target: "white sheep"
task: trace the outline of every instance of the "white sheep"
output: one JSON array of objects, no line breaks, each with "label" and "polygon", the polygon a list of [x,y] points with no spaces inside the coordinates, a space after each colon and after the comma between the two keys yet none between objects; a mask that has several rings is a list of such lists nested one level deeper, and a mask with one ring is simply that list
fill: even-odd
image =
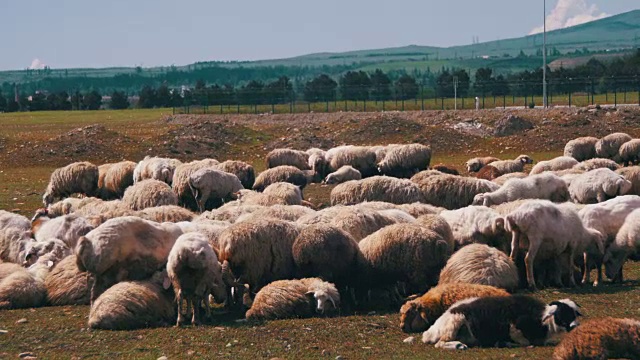
[{"label": "white sheep", "polygon": [[478,158],[473,158],[469,160],[465,163],[467,170],[469,173],[474,172],[478,172],[480,169],[489,164],[498,161],[500,161],[500,159],[493,157],[476,157]]},{"label": "white sheep", "polygon": [[585,172],[601,168],[607,168],[615,171],[615,170],[619,169],[619,166],[614,160],[602,158],[593,158],[588,160],[583,161],[574,166],[572,169]]},{"label": "white sheep", "polygon": [[562,170],[569,169],[578,164],[578,162],[575,158],[566,156],[558,157],[547,161],[540,161],[534,166],[530,172],[530,175],[533,175],[548,171],[558,171]]},{"label": "white sheep", "polygon": [[512,160],[503,160],[491,162],[490,165],[496,169],[499,173],[503,175],[508,173],[519,172],[523,172],[525,164],[533,164],[533,159],[527,155],[519,155],[516,159]]},{"label": "white sheep", "polygon": [[428,169],[431,158],[431,150],[430,146],[415,143],[395,146],[388,150],[383,160],[378,163],[378,171],[383,175],[405,178],[409,178],[421,171]]},{"label": "white sheep", "polygon": [[79,193],[88,196],[92,196],[97,192],[99,174],[98,167],[88,162],[75,162],[64,167],[58,168],[52,173],[45,192],[43,196],[43,203],[45,207],[53,203],[56,198],[62,199],[75,193]]},{"label": "white sheep", "polygon": [[625,143],[620,147],[619,152],[619,156],[621,163],[625,166],[638,165],[640,162],[640,139],[634,139]]},{"label": "white sheep", "polygon": [[616,170],[616,173],[621,175],[627,180],[631,182],[632,186],[631,190],[626,194],[640,195],[640,166],[633,166],[629,167],[626,167]]},{"label": "white sheep", "polygon": [[419,188],[416,184],[409,180],[385,176],[376,176],[359,180],[353,180],[337,185],[331,192],[331,205],[344,204],[342,205],[356,204],[368,201],[383,201],[398,204],[420,202],[424,202],[424,197]]},{"label": "white sheep", "polygon": [[204,211],[208,200],[212,199],[225,201],[232,198],[233,194],[244,188],[237,176],[222,171],[209,168],[203,168],[190,175],[189,180],[189,186],[198,204],[200,212]]},{"label": "white sheep", "polygon": [[500,186],[490,181],[486,180],[445,174],[431,176],[417,183],[428,204],[441,207],[448,209],[459,209],[471,205],[475,196],[481,193],[491,192],[497,190]]},{"label": "white sheep", "polygon": [[592,137],[581,137],[571,140],[565,145],[564,152],[564,156],[572,157],[578,161],[583,161],[591,159],[596,157],[596,153],[595,146],[599,139]]},{"label": "white sheep", "polygon": [[361,180],[362,176],[360,172],[351,166],[349,165],[344,165],[334,172],[327,175],[323,182],[326,184],[339,184],[347,181],[354,180]]},{"label": "white sheep", "polygon": [[136,183],[148,179],[153,179],[161,181],[171,185],[174,171],[181,163],[180,161],[174,159],[146,156],[143,160],[138,163],[133,172],[134,183]]},{"label": "white sheep", "polygon": [[500,214],[494,210],[490,208],[482,206],[469,206],[455,210],[448,210],[442,211],[439,215],[446,220],[451,228],[455,245],[455,249],[459,249],[464,246],[475,243],[487,244],[498,248],[506,252],[508,249],[508,238],[506,230],[505,232],[504,220]]},{"label": "white sheep", "polygon": [[[133,173],[137,163],[130,161],[123,161],[116,163],[104,165],[110,165],[104,169],[104,173],[100,171],[100,177],[98,185],[101,198],[106,200],[116,198],[122,198],[127,187],[133,185]],[[99,170],[101,170],[102,165]]]},{"label": "white sheep", "polygon": [[274,183],[266,187],[262,193],[263,194],[269,196],[273,196],[284,200],[287,205],[298,205],[302,204],[303,200],[303,196],[300,187],[290,183],[284,182],[277,182],[279,183]]},{"label": "white sheep", "polygon": [[620,161],[619,154],[619,150],[622,145],[628,141],[633,140],[631,136],[625,133],[612,133],[602,138],[595,144],[596,156],[600,158],[604,158],[611,159],[617,162]]},{"label": "white sheep", "polygon": [[25,257],[28,246],[36,242],[32,237],[31,231],[12,227],[0,229],[0,261],[23,264]]},{"label": "white sheep", "polygon": [[267,168],[272,168],[285,165],[297,167],[301,170],[310,170],[311,168],[309,165],[309,154],[303,151],[285,148],[280,148],[270,151],[266,156]]},{"label": "white sheep", "polygon": [[496,205],[521,199],[547,199],[556,202],[563,202],[569,200],[570,195],[567,185],[563,179],[551,173],[542,173],[537,175],[533,175],[522,179],[512,179],[507,181],[504,185],[494,192],[479,194],[474,197],[473,205],[480,205],[489,206]]},{"label": "white sheep", "polygon": [[0,231],[7,228],[14,228],[21,229],[26,231],[31,229],[31,223],[28,218],[24,216],[3,210],[0,210]]},{"label": "white sheep", "polygon": [[611,170],[606,168],[600,168],[575,176],[569,186],[569,191],[573,202],[587,204],[601,202],[613,197],[626,194],[631,188],[632,184],[622,176],[617,174]]},{"label": "white sheep", "polygon": [[636,252],[640,251],[640,209],[636,209],[627,216],[614,241],[607,249],[603,260],[605,267],[605,273],[611,280],[622,282],[623,280],[622,268],[624,263],[628,256]]},{"label": "white sheep", "polygon": [[328,171],[332,172],[338,170],[341,166],[349,165],[361,172],[363,178],[379,174],[376,165],[376,154],[369,147],[363,146],[346,145],[330,149],[326,152],[325,157],[328,167]]},{"label": "white sheep", "polygon": [[172,190],[170,186],[166,183],[155,179],[146,179],[138,182],[126,189],[121,202],[132,210],[141,210],[148,207],[153,207],[165,205],[177,205],[178,201],[176,194]]},{"label": "white sheep", "polygon": [[80,237],[85,235],[95,228],[86,218],[73,214],[70,215],[66,215],[44,221],[37,230],[34,230],[34,236],[37,241],[43,241],[54,238],[61,240],[69,247],[73,249]]}]

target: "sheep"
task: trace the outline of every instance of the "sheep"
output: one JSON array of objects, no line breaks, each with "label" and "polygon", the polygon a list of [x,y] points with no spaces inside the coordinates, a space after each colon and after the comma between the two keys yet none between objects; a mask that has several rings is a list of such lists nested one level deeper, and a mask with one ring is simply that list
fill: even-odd
[{"label": "sheep", "polygon": [[285,165],[293,166],[301,170],[310,170],[311,168],[309,165],[309,154],[303,151],[290,149],[286,148],[280,148],[270,151],[266,156],[267,168],[272,168]]},{"label": "sheep", "polygon": [[586,172],[597,169],[602,168],[607,168],[614,171],[619,169],[619,165],[614,161],[609,159],[599,158],[591,158],[593,159],[586,160],[575,165],[572,169]]},{"label": "sheep", "polygon": [[384,210],[377,211],[383,216],[392,220],[396,223],[412,223],[416,221],[416,218],[412,216],[404,211],[399,209],[388,209]]},{"label": "sheep", "polygon": [[302,193],[299,187],[290,183],[284,182],[278,182],[270,185],[265,188],[262,194],[268,195],[283,199],[287,205],[298,205],[302,204],[303,198]]},{"label": "sheep", "polygon": [[563,338],[554,350],[553,356],[553,360],[594,359],[603,360],[607,359],[620,358],[636,359],[640,358],[640,321],[632,319],[626,319],[605,317],[603,318],[594,318],[586,320],[583,324]]},{"label": "sheep", "polygon": [[155,272],[152,277],[145,280],[121,282],[109,288],[94,301],[89,312],[88,326],[93,329],[116,330],[128,330],[169,325],[175,321],[175,311],[173,291],[170,290],[171,284],[167,276],[166,270]]},{"label": "sheep", "polygon": [[564,152],[564,157],[571,157],[579,161],[583,161],[591,159],[596,157],[596,151],[595,146],[598,141],[598,139],[594,137],[580,137],[575,139],[571,140],[565,145]]},{"label": "sheep", "polygon": [[507,160],[495,161],[490,164],[502,175],[509,173],[516,172],[523,172],[525,164],[533,164],[533,159],[527,155],[520,155],[514,160]]},{"label": "sheep", "polygon": [[475,284],[447,283],[449,284],[439,284],[431,289],[423,295],[415,299],[406,302],[400,309],[400,327],[404,332],[409,333],[421,332],[426,330],[450,307],[455,303],[463,299],[491,296],[511,296],[505,290],[491,286]]},{"label": "sheep", "polygon": [[430,146],[415,143],[413,144],[401,145],[394,147],[387,152],[383,160],[377,164],[378,170],[382,175],[391,176],[402,178],[409,178],[420,171],[428,169],[431,158],[431,150]]},{"label": "sheep", "polygon": [[215,168],[219,164],[217,160],[211,159],[203,159],[205,160],[194,161],[177,166],[173,174],[172,185],[172,189],[176,194],[178,198],[178,205],[185,207],[192,210],[198,210],[198,205],[193,196],[193,194],[189,185],[189,177],[197,171],[206,168]]},{"label": "sheep", "polygon": [[573,275],[573,262],[576,253],[581,254],[580,248],[587,248],[591,244],[603,241],[603,235],[598,231],[585,227],[577,213],[570,206],[557,205],[547,200],[532,200],[522,205],[505,217],[505,229],[512,233],[511,253],[510,257],[515,263],[517,255],[520,250],[520,240],[524,235],[528,241],[528,246],[525,258],[525,266],[528,286],[532,289],[536,289],[533,266],[535,260],[555,259],[563,271],[555,271],[555,280],[556,284],[562,284],[561,275],[568,272],[570,285],[575,287],[575,281]]},{"label": "sheep", "polygon": [[110,201],[100,201],[92,203],[90,206],[84,206],[75,211],[75,215],[84,217],[95,226],[97,226],[107,220],[112,218],[126,216],[132,216],[137,215],[137,212],[132,209],[124,202],[120,200],[112,200]]},{"label": "sheep", "polygon": [[176,194],[172,191],[170,186],[164,182],[153,179],[148,179],[137,182],[126,190],[122,199],[123,204],[132,210],[141,210],[148,207],[153,207],[165,205],[177,205],[178,201]]},{"label": "sheep", "polygon": [[431,205],[418,202],[414,203],[397,205],[396,208],[401,210],[416,218],[423,215],[430,214],[438,214],[445,209]]},{"label": "sheep", "polygon": [[61,240],[70,248],[74,248],[79,238],[94,229],[94,226],[85,218],[72,213],[71,215],[66,215],[45,221],[37,230],[34,230],[34,236],[37,241],[44,241],[53,238]]},{"label": "sheep", "polygon": [[537,199],[519,199],[521,200],[516,200],[511,202],[501,203],[503,204],[495,205],[491,206],[491,208],[501,215],[504,216],[515,210],[523,204]]},{"label": "sheep", "polygon": [[56,261],[63,258],[72,253],[72,249],[59,239],[50,238],[44,241],[29,242],[25,248],[24,253],[24,258],[22,262],[23,266],[31,266],[42,256],[46,254],[57,257]]},{"label": "sheep", "polygon": [[189,210],[179,206],[173,205],[162,205],[164,206],[150,207],[146,208],[137,212],[137,216],[147,220],[158,222],[171,222],[175,223],[185,221],[191,221],[197,216]]},{"label": "sheep", "polygon": [[230,270],[238,279],[239,283],[248,284],[251,290],[256,292],[271,281],[290,278],[294,275],[295,265],[292,254],[292,245],[299,233],[299,226],[286,221],[271,219],[257,219],[234,224],[222,232],[218,238],[220,254],[219,258],[221,262],[228,261]]},{"label": "sheep", "polygon": [[99,200],[96,198],[87,198],[83,199],[72,197],[70,197],[54,203],[46,207],[47,212],[47,216],[51,217],[51,218],[70,214],[76,211],[78,207],[82,202],[83,200],[88,199],[94,199]]},{"label": "sheep", "polygon": [[537,175],[533,175],[523,179],[512,179],[508,181],[496,191],[488,193],[479,194],[474,197],[472,205],[482,205],[487,207],[521,199],[547,199],[556,202],[564,202],[568,200],[570,196],[568,187],[562,178],[550,173],[542,173]]},{"label": "sheep", "polygon": [[212,293],[216,301],[222,304],[226,299],[225,285],[222,280],[221,266],[216,255],[204,235],[192,232],[181,235],[176,241],[169,254],[167,264],[167,273],[171,281],[176,294],[177,310],[178,316],[176,326],[180,326],[184,321],[182,313],[183,300],[187,300],[187,317],[189,313],[189,309],[193,308],[192,325],[200,325],[200,305],[205,300],[208,310],[208,295]]},{"label": "sheep", "polygon": [[340,299],[340,295],[334,285],[317,278],[305,278],[298,280],[281,280],[273,282],[263,288],[257,293],[253,304],[246,314],[246,318],[250,321],[259,321],[292,318],[307,318],[319,314],[331,315],[339,309]]},{"label": "sheep", "polygon": [[88,162],[75,162],[64,167],[55,169],[51,175],[50,180],[43,196],[43,203],[45,207],[53,203],[56,198],[62,199],[75,193],[79,193],[88,196],[92,196],[97,192],[99,174],[98,167]]},{"label": "sheep", "polygon": [[442,174],[443,175],[434,176],[427,178],[418,184],[425,198],[425,202],[429,204],[447,209],[458,209],[472,204],[474,196],[480,193],[491,192],[497,190],[499,186],[489,181],[466,177]]},{"label": "sheep", "polygon": [[625,143],[621,146],[619,150],[619,154],[620,162],[625,166],[637,165],[640,164],[640,139],[634,139]]},{"label": "sheep", "polygon": [[605,273],[609,279],[618,282],[623,282],[622,267],[628,256],[640,250],[640,209],[634,209],[626,218],[623,224],[617,234],[613,243],[607,248],[603,261],[605,268]]},{"label": "sheep", "polygon": [[214,220],[230,222],[231,223],[236,222],[237,219],[244,214],[253,212],[264,208],[264,206],[258,205],[254,205],[242,204],[235,202],[230,202],[217,209],[211,211],[207,211],[200,214],[194,221],[205,220]]},{"label": "sheep", "polygon": [[353,180],[361,180],[362,176],[360,172],[351,166],[350,165],[346,165],[341,167],[337,170],[335,172],[331,173],[325,177],[323,182],[326,184],[338,184]]},{"label": "sheep", "polygon": [[328,164],[326,171],[333,172],[345,165],[349,165],[361,172],[363,178],[375,175],[378,175],[377,164],[377,158],[375,152],[371,150],[371,148],[364,146],[359,146],[347,145],[329,149],[324,156]]},{"label": "sheep", "polygon": [[181,164],[181,162],[175,159],[155,157],[146,156],[143,160],[138,163],[134,169],[133,176],[135,184],[147,179],[153,179],[161,181],[171,185],[175,168]]},{"label": "sheep", "polygon": [[24,216],[3,210],[0,210],[0,231],[7,228],[15,228],[20,229],[26,231],[31,229],[31,223],[28,218]]},{"label": "sheep", "polygon": [[477,172],[475,177],[478,179],[488,180],[491,181],[495,179],[504,175],[504,173],[500,171],[495,167],[491,165],[486,165],[488,166],[485,166]]},{"label": "sheep", "polygon": [[359,246],[364,258],[365,274],[370,272],[369,276],[365,276],[360,285],[381,286],[394,284],[398,281],[404,281],[407,285],[408,291],[412,293],[426,291],[430,286],[434,286],[437,282],[439,272],[443,268],[453,249],[440,234],[416,224],[394,224],[377,231],[360,241]]},{"label": "sheep", "polygon": [[272,205],[274,206],[264,207],[253,212],[244,214],[239,217],[236,222],[246,221],[250,219],[272,218],[294,222],[306,215],[311,215],[316,213],[315,211],[307,207],[299,205]]},{"label": "sheep", "polygon": [[331,192],[331,206],[341,204],[346,205],[359,203],[367,201],[383,201],[398,204],[420,202],[424,202],[424,197],[416,184],[406,179],[400,179],[384,176],[375,176],[367,179],[349,181],[336,186]]},{"label": "sheep", "polygon": [[541,161],[535,165],[532,169],[529,174],[533,175],[548,171],[556,171],[570,169],[579,163],[575,158],[566,156],[558,157],[547,161]]},{"label": "sheep", "polygon": [[[359,242],[366,237],[384,227],[397,223],[394,219],[384,216],[377,211],[358,206],[339,208],[330,216],[329,224],[336,226],[350,234],[355,240]],[[305,220],[301,218],[298,223]]]},{"label": "sheep", "polygon": [[443,164],[438,164],[433,166],[429,169],[434,170],[443,173],[447,174],[456,175],[460,175],[460,174],[457,169],[448,166]]},{"label": "sheep", "polygon": [[268,186],[274,183],[281,182],[288,182],[299,186],[303,190],[307,183],[307,178],[303,171],[293,166],[279,166],[264,171],[258,175],[252,188],[254,191],[262,192]]},{"label": "sheep", "polygon": [[0,261],[22,264],[25,258],[27,248],[32,244],[36,242],[32,237],[31,231],[12,227],[1,229],[0,232]]},{"label": "sheep", "polygon": [[455,249],[459,249],[466,245],[476,243],[486,244],[497,247],[504,251],[508,251],[508,240],[504,225],[504,219],[495,210],[482,206],[469,206],[461,209],[443,211],[439,215],[447,221],[451,228],[453,235]]},{"label": "sheep", "polygon": [[452,255],[445,266],[440,273],[439,284],[460,283],[488,285],[504,289],[508,291],[514,291],[518,286],[519,279],[518,275],[518,271],[514,263],[505,253],[501,251],[483,244],[472,244],[463,247]]},{"label": "sheep", "polygon": [[559,338],[579,325],[578,317],[582,315],[574,301],[567,299],[554,301],[546,305],[540,300],[526,295],[514,295],[512,296],[493,296],[465,299],[454,304],[423,334],[422,339],[423,343],[434,344],[436,348],[463,350],[476,345],[484,347],[503,346],[512,346],[513,341],[522,346],[534,345],[536,346],[557,343]]},{"label": "sheep", "polygon": [[612,159],[617,162],[620,162],[619,150],[622,145],[628,141],[633,140],[631,136],[625,133],[612,133],[602,138],[595,144],[596,156],[600,158]]},{"label": "sheep", "polygon": [[93,284],[93,279],[85,272],[80,271],[76,263],[76,255],[69,255],[59,262],[44,279],[44,285],[46,289],[48,303],[54,306],[73,305],[90,305],[90,290]]},{"label": "sheep", "polygon": [[205,219],[194,222],[180,222],[175,224],[180,227],[183,233],[196,232],[204,236],[207,240],[209,244],[217,255],[219,252],[219,237],[223,231],[232,224],[221,221],[203,220]]},{"label": "sheep", "polygon": [[622,176],[617,174],[609,169],[605,168],[601,168],[576,176],[571,182],[569,189],[572,201],[577,203],[588,204],[605,201],[610,198],[626,194],[631,188],[632,184]]},{"label": "sheep", "polygon": [[107,193],[105,188],[104,187],[104,179],[106,175],[106,173],[111,166],[113,166],[113,163],[104,163],[106,164],[99,165],[98,168],[98,174],[99,172],[98,181],[96,195],[100,198],[108,198],[109,195]]},{"label": "sheep", "polygon": [[197,171],[190,175],[188,183],[191,190],[198,205],[199,211],[203,212],[209,199],[216,201],[223,201],[233,198],[233,194],[244,188],[237,176],[222,171],[209,168],[205,168]]},{"label": "sheep", "polygon": [[470,173],[474,172],[478,172],[480,169],[489,164],[493,162],[500,161],[500,159],[493,157],[477,157],[479,158],[474,158],[469,160],[465,163],[467,170]]},{"label": "sheep", "polygon": [[515,178],[521,179],[525,178],[529,175],[523,172],[513,172],[515,173],[510,173],[499,176],[491,180],[493,182],[501,186],[509,180]]},{"label": "sheep", "polygon": [[103,182],[99,182],[100,197],[105,200],[118,198],[122,198],[126,189],[133,184],[133,173],[137,163],[130,161],[123,161],[118,163],[108,164],[108,168],[103,168],[104,174],[100,172],[100,176]]},{"label": "sheep", "polygon": [[417,218],[415,222],[417,224],[435,232],[441,236],[447,243],[451,245],[452,249],[455,248],[455,245],[453,233],[449,224],[444,218],[439,215],[433,214],[426,214]]},{"label": "sheep", "polygon": [[640,166],[630,166],[632,167],[627,167],[619,169],[615,171],[617,174],[621,175],[632,184],[631,189],[626,194],[633,195],[640,195]]},{"label": "sheep", "polygon": [[[429,177],[441,175],[445,175],[444,173],[436,170],[425,170],[416,174],[410,178],[411,181],[418,184],[429,178]],[[447,175],[452,175],[453,177],[453,174],[449,174]]]},{"label": "sheep", "polygon": [[135,217],[128,216],[109,220],[79,239],[75,251],[77,259],[77,266],[80,271],[87,271],[96,278],[91,290],[91,298],[92,302],[108,287],[118,282],[126,279],[133,280],[143,280],[165,265],[169,253],[176,240],[182,233],[179,227],[171,223],[164,223],[160,224]]},{"label": "sheep", "polygon": [[244,188],[248,189],[252,188],[255,182],[255,171],[253,167],[249,164],[245,162],[234,160],[227,160],[215,166],[216,169],[232,174],[236,175],[238,177]]}]

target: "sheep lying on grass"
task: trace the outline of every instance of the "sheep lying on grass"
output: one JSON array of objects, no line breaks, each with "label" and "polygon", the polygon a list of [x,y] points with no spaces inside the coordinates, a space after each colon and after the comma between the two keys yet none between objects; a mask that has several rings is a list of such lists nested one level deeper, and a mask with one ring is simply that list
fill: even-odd
[{"label": "sheep lying on grass", "polygon": [[500,161],[500,159],[493,157],[481,157],[477,158],[473,158],[467,161],[466,163],[467,171],[471,173],[472,172],[478,172],[480,169],[489,164],[498,161]]},{"label": "sheep lying on grass", "polygon": [[533,159],[527,155],[519,155],[516,159],[512,160],[504,160],[492,162],[490,165],[497,169],[501,174],[504,174],[516,172],[523,172],[525,164],[533,164]]},{"label": "sheep lying on grass", "polygon": [[490,206],[522,199],[547,199],[556,202],[564,202],[569,200],[570,194],[566,183],[559,177],[550,173],[542,173],[537,175],[533,175],[522,179],[512,179],[504,183],[500,189],[490,193],[477,194],[474,198],[473,205],[477,205]]},{"label": "sheep lying on grass", "polygon": [[549,171],[557,171],[561,170],[570,169],[574,166],[578,164],[578,162],[575,158],[566,156],[558,157],[547,161],[541,161],[532,168],[530,175],[538,174]]},{"label": "sheep lying on grass", "polygon": [[46,277],[43,281],[47,291],[47,298],[49,303],[54,306],[73,305],[88,305],[90,302],[90,290],[93,284],[93,279],[85,272],[81,272],[77,267],[75,255],[69,255],[57,264]]},{"label": "sheep lying on grass", "polygon": [[569,191],[571,195],[571,199],[576,203],[589,204],[606,201],[607,199],[626,194],[631,188],[632,184],[622,176],[617,174],[609,169],[601,168],[576,176],[571,182],[569,186]]},{"label": "sheep lying on grass", "polygon": [[553,354],[553,360],[595,359],[602,360],[615,358],[636,359],[640,359],[640,321],[629,319],[622,319],[607,317],[602,318],[594,318],[587,320],[576,329],[568,334],[556,347]]},{"label": "sheep lying on grass", "polygon": [[327,175],[324,181],[325,184],[338,184],[346,182],[352,180],[361,180],[362,176],[360,172],[351,166],[346,165],[339,168],[339,169],[334,172]]}]

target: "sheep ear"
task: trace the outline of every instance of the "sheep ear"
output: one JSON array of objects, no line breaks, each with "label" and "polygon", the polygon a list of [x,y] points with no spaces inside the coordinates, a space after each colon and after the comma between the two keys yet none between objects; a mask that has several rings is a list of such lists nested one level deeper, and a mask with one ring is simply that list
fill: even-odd
[{"label": "sheep ear", "polygon": [[171,282],[168,276],[164,276],[163,281],[163,288],[164,290],[168,290],[171,285]]}]

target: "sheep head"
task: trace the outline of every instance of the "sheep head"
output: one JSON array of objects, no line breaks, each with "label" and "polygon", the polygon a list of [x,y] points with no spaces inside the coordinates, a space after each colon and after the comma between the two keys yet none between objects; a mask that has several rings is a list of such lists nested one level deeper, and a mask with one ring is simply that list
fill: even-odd
[{"label": "sheep head", "polygon": [[333,299],[335,298],[324,289],[318,289],[314,291],[308,291],[305,295],[311,296],[315,299],[316,303],[316,312],[320,314],[324,314],[329,312],[332,310],[337,310],[338,308],[339,299]]},{"label": "sheep head", "polygon": [[487,207],[491,205],[490,199],[485,196],[486,194],[484,193],[479,194],[475,195],[473,200],[472,205],[478,205],[487,206]]},{"label": "sheep head", "polygon": [[530,157],[527,155],[521,155],[517,157],[516,160],[519,161],[524,164],[533,164],[534,162],[534,160]]},{"label": "sheep head", "polygon": [[403,332],[408,333],[419,332],[427,330],[431,324],[430,317],[430,311],[428,306],[421,306],[417,301],[408,301],[400,308],[400,326]]},{"label": "sheep head", "polygon": [[23,265],[27,267],[32,265],[37,262],[40,257],[45,255],[49,255],[49,257],[57,262],[61,260],[72,253],[71,249],[63,242],[57,239],[52,239],[45,241],[30,243],[25,250]]},{"label": "sheep head", "polygon": [[467,171],[470,173],[473,172],[478,172],[482,166],[479,159],[475,159],[475,158],[466,162]]}]

